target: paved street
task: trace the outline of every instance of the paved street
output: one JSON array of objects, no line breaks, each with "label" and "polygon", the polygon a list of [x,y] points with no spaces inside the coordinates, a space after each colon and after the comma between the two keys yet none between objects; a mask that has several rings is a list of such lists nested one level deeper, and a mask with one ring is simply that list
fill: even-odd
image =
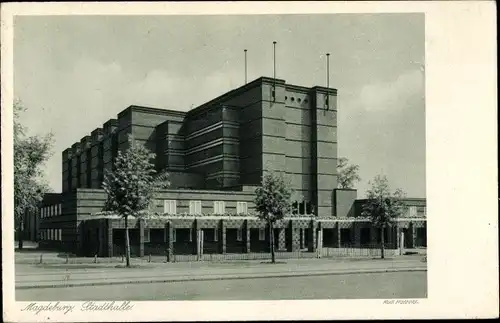
[{"label": "paved street", "polygon": [[41,264],[16,264],[16,299],[20,301],[79,300],[185,300],[276,299],[391,298],[396,297],[409,298],[426,297],[426,266],[421,257],[400,257],[393,259],[374,259],[352,260],[317,259],[289,260],[275,264],[264,263],[260,261],[226,262],[221,263],[203,262],[157,264],[151,263],[140,264],[132,268],[116,268],[116,264]]},{"label": "paved street", "polygon": [[424,298],[427,294],[427,274],[424,270],[420,272],[402,272],[359,274],[326,275],[299,277],[283,277],[204,281],[188,281],[164,283],[134,284],[124,284],[104,286],[87,286],[83,287],[28,289],[16,290],[16,301],[49,301],[58,300],[73,301],[96,300],[241,300],[311,299],[403,298]]},{"label": "paved street", "polygon": [[94,285],[149,282],[165,282],[199,280],[231,279],[244,277],[249,278],[296,276],[306,276],[322,274],[364,272],[426,270],[426,264],[422,262],[420,257],[401,257],[396,259],[335,260],[331,259],[313,259],[291,260],[274,264],[264,263],[260,261],[226,262],[222,263],[201,262],[158,264],[151,263],[140,264],[132,268],[116,268],[116,264],[91,264],[69,265],[60,264],[56,265],[45,264],[41,265],[16,264],[16,288],[59,287],[86,285],[90,284]]}]

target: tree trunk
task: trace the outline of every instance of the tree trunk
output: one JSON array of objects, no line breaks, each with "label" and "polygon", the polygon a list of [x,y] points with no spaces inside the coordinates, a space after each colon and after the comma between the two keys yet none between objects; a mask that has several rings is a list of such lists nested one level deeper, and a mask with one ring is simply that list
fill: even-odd
[{"label": "tree trunk", "polygon": [[276,262],[275,257],[275,252],[274,237],[274,233],[273,222],[271,221],[269,222],[270,236],[270,243],[271,251],[272,263],[274,263]]},{"label": "tree trunk", "polygon": [[128,216],[125,216],[125,244],[126,262],[126,267],[130,267],[130,242],[129,237],[128,220]]},{"label": "tree trunk", "polygon": [[382,226],[381,231],[381,259],[384,259],[385,257],[384,253],[385,251],[385,240],[384,236],[385,226]]}]

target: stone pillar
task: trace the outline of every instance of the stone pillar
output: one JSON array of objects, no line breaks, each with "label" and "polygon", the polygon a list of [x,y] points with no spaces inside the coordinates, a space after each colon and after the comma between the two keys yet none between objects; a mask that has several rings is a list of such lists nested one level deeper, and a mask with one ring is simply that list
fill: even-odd
[{"label": "stone pillar", "polygon": [[98,255],[101,257],[106,257],[108,253],[107,234],[107,219],[101,219],[99,222],[99,248]]},{"label": "stone pillar", "polygon": [[359,247],[360,247],[361,243],[361,230],[362,224],[359,222],[353,222],[353,227],[354,239],[354,246]]},{"label": "stone pillar", "polygon": [[401,231],[400,234],[399,240],[400,238],[399,254],[402,255],[404,254],[405,240],[405,236],[404,231]]},{"label": "stone pillar", "polygon": [[316,243],[317,239],[316,238],[316,230],[317,226],[315,221],[313,220],[311,220],[310,225],[310,233],[308,239],[309,244],[308,248],[310,252],[315,252],[317,248]]},{"label": "stone pillar", "polygon": [[286,241],[285,228],[279,228],[278,245],[278,247],[277,245],[279,251],[282,251],[286,249]]},{"label": "stone pillar", "polygon": [[341,227],[340,222],[337,222],[336,228],[337,230],[337,247],[340,248],[341,246]]},{"label": "stone pillar", "polygon": [[109,257],[113,257],[113,232],[112,221],[111,219],[107,219],[106,222],[107,240],[107,256]]},{"label": "stone pillar", "polygon": [[196,229],[196,248],[197,256],[198,260],[202,260],[203,254],[203,230],[197,226]]},{"label": "stone pillar", "polygon": [[223,219],[220,223],[221,225],[221,239],[220,243],[221,243],[222,254],[226,254],[226,226]]},{"label": "stone pillar", "polygon": [[318,228],[317,243],[317,257],[320,258],[321,258],[322,254],[323,244],[323,230],[320,226],[320,228]]},{"label": "stone pillar", "polygon": [[139,221],[139,252],[138,256],[140,257],[144,257],[144,221],[145,220],[141,219]]},{"label": "stone pillar", "polygon": [[296,227],[296,221],[295,223],[292,219],[290,222],[291,238],[291,251],[294,252],[299,251],[301,248],[301,239],[302,229]]},{"label": "stone pillar", "polygon": [[174,260],[174,248],[173,235],[173,231],[174,229],[171,221],[168,221],[165,225],[165,236],[166,248],[167,262],[173,262]]},{"label": "stone pillar", "polygon": [[377,245],[377,238],[378,234],[379,234],[377,230],[378,230],[372,223],[370,226],[370,243],[372,244],[372,248],[373,247]]},{"label": "stone pillar", "polygon": [[250,227],[249,222],[247,219],[245,222],[245,239],[246,249],[246,253],[250,253],[251,251],[251,244]]},{"label": "stone pillar", "polygon": [[401,230],[399,226],[400,225],[396,223],[394,229],[395,239],[394,244],[393,244],[395,249],[400,249],[400,238]]},{"label": "stone pillar", "polygon": [[410,222],[409,226],[408,233],[410,236],[410,240],[409,238],[410,244],[408,247],[409,248],[415,248],[416,238],[416,230],[415,226],[413,222]]},{"label": "stone pillar", "polygon": [[300,249],[303,249],[305,246],[305,241],[306,241],[305,239],[309,237],[306,237],[305,232],[306,232],[304,228],[300,228],[299,230],[300,234]]}]

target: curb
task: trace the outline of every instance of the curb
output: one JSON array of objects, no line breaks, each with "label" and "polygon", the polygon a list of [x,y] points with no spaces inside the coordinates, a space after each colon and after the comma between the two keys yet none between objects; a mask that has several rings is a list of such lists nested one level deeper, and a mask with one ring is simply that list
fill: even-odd
[{"label": "curb", "polygon": [[271,273],[273,274],[241,275],[224,275],[209,277],[183,278],[185,277],[176,278],[144,280],[134,280],[110,282],[102,281],[104,282],[62,284],[43,285],[21,286],[16,286],[15,289],[23,290],[28,289],[60,288],[73,287],[98,286],[104,286],[130,284],[170,283],[177,282],[213,281],[224,280],[237,280],[248,279],[271,278],[284,278],[297,277],[322,276],[356,274],[390,273],[393,272],[427,272],[427,268],[421,267],[423,268],[400,268],[384,269],[352,270],[320,272],[287,273],[279,274]]}]

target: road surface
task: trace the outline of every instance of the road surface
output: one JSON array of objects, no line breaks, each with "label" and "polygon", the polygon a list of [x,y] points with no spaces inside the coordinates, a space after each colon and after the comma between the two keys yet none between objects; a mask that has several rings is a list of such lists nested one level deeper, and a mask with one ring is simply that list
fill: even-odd
[{"label": "road surface", "polygon": [[403,272],[359,274],[326,275],[299,277],[283,277],[202,281],[136,284],[126,284],[102,286],[65,287],[57,288],[23,289],[16,290],[16,301],[49,301],[62,300],[66,301],[107,300],[128,300],[132,301],[165,300],[282,300],[305,299],[343,299],[406,298],[427,298],[427,272]]}]

